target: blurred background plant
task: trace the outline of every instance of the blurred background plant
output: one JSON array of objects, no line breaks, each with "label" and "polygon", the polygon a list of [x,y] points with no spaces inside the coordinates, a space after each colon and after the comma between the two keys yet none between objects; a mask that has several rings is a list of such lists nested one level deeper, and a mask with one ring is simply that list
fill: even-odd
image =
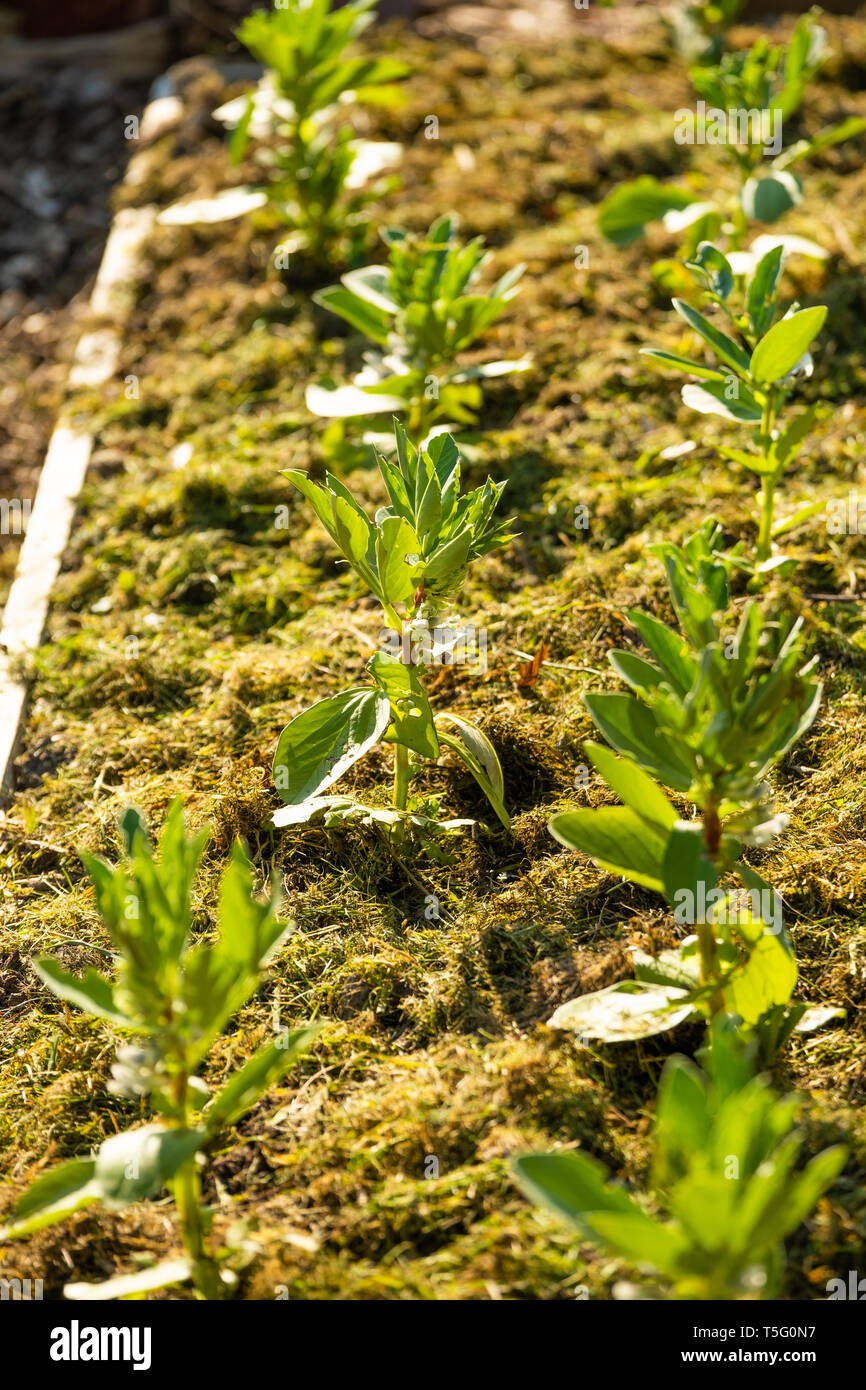
[{"label": "blurred background plant", "polygon": [[345,50],[375,21],[375,0],[353,0],[339,9],[332,9],[332,0],[285,0],[270,12],[258,10],[244,19],[236,32],[241,42],[266,68],[255,90],[220,107],[214,115],[232,130],[230,158],[236,164],[245,156],[251,140],[261,140],[256,157],[268,175],[263,190],[269,206],[292,231],[274,252],[277,267],[286,269],[295,252],[326,268],[356,263],[367,244],[370,227],[363,210],[394,182],[370,181],[399,158],[400,145],[356,139],[351,125],[341,121],[341,106],[354,101],[391,105],[401,101],[397,82],[408,75],[408,66],[392,58],[348,57]]},{"label": "blurred background plant", "polygon": [[[622,248],[641,238],[648,222],[659,219],[671,236],[682,236],[678,258],[690,260],[701,241],[725,238],[724,250],[740,252],[752,223],[772,224],[804,200],[803,187],[791,166],[866,130],[865,120],[854,115],[783,148],[784,124],[799,111],[810,83],[830,55],[825,32],[811,11],[800,18],[786,47],[761,36],[746,50],[719,50],[689,68],[698,101],[694,111],[685,107],[673,116],[676,142],[717,146],[734,183],[710,197],[674,183],[662,183],[649,174],[619,185],[599,205],[599,228],[606,238]],[[654,277],[669,288],[682,287],[677,261],[660,260],[653,266]],[[800,252],[821,258],[826,254],[821,246],[800,242]],[[760,167],[770,152],[774,156],[763,173]]]}]

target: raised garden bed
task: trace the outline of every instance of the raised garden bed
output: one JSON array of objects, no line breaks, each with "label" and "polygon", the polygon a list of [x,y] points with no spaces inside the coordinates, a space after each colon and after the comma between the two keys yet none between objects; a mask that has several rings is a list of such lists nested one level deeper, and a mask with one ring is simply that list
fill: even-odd
[{"label": "raised garden bed", "polygon": [[[194,903],[204,925],[234,836],[247,841],[260,880],[276,872],[297,926],[262,989],[217,1046],[209,1081],[242,1060],[277,1027],[321,1013],[333,1021],[310,1054],[226,1138],[211,1165],[216,1231],[247,1222],[250,1247],[240,1297],[415,1299],[609,1297],[617,1266],[537,1214],[514,1186],[506,1162],[514,1153],[577,1146],[639,1185],[648,1167],[648,1117],[668,1045],[658,1040],[597,1053],[544,1026],[559,1004],[630,975],[630,945],[656,952],[677,939],[661,900],[556,845],[545,828],[555,810],[604,799],[599,782],[581,791],[582,743],[594,730],[580,696],[588,685],[616,688],[606,652],[623,643],[630,606],[669,616],[663,576],[647,545],[691,534],[712,511],[732,541],[749,536],[744,480],[717,455],[727,427],[686,410],[672,381],[644,364],[637,349],[669,338],[669,297],[650,280],[646,245],[617,250],[599,236],[596,204],[622,178],[698,173],[694,150],[671,143],[669,113],[689,102],[690,84],[653,28],[616,42],[496,43],[422,37],[396,24],[376,33],[376,51],[398,55],[413,68],[403,109],[363,114],[363,132],[405,144],[400,187],[376,206],[379,221],[418,230],[449,209],[494,249],[490,278],[526,261],[523,293],[489,333],[491,356],[534,359],[530,372],[486,384],[481,431],[467,452],[467,481],[505,477],[520,539],[476,566],[460,610],[487,629],[487,673],[443,666],[432,694],[480,722],[503,764],[513,837],[484,827],[450,841],[441,862],[404,856],[369,828],[272,830],[271,756],[282,725],[311,701],[358,683],[379,635],[378,615],[279,469],[322,471],[321,425],[304,408],[305,386],[325,373],[344,382],[360,366],[360,339],[311,302],[312,280],[278,277],[269,263],[276,235],[265,213],[210,227],[156,226],[145,244],[115,379],[68,402],[69,417],[95,433],[95,454],[54,598],[46,640],[28,666],[33,688],[12,803],[0,827],[3,929],[0,933],[0,1142],[10,1201],[46,1160],[76,1155],[114,1132],[119,1103],[104,1090],[112,1057],[99,1025],[53,1001],[27,968],[28,956],[49,952],[75,973],[104,963],[105,939],[77,850],[118,858],[117,812],[132,802],[157,826],[174,796],[184,796],[192,822],[214,825]],[[792,1042],[775,1069],[778,1086],[807,1091],[807,1148],[845,1137],[852,1154],[848,1172],[788,1245],[787,1298],[823,1297],[828,1277],[863,1265],[864,1068],[866,723],[863,537],[829,537],[821,517],[787,546],[799,569],[779,594],[785,613],[802,615],[826,685],[818,720],[776,774],[778,804],[792,819],[773,868],[801,968],[798,996],[846,1007],[846,1022]],[[803,396],[818,405],[814,448],[798,463],[795,492],[827,501],[863,484],[866,181],[860,144],[827,151],[811,168],[811,204],[789,214],[785,231],[812,237],[818,207],[830,261],[792,265],[793,291],[831,307],[816,371]],[[182,196],[209,197],[250,170],[228,171],[224,137],[209,115],[233,91],[211,66],[188,64],[178,76],[184,107],[173,129],[134,156],[119,202],[162,209]],[[16,1244],[13,1268],[58,1298],[67,1279],[105,1279],[139,1251],[167,1259],[179,1249],[175,1229],[156,1205],[89,1215]],[[833,57],[802,120],[803,134],[866,105],[850,78],[866,54],[863,22],[828,18]],[[473,780],[448,760],[429,778],[448,816],[489,818]],[[390,758],[379,748],[340,783],[374,801],[387,798]],[[383,502],[380,477],[363,465],[350,473],[352,492],[371,511]],[[424,138],[429,114],[439,117],[439,140]],[[528,677],[526,659],[544,649],[544,664]]]}]

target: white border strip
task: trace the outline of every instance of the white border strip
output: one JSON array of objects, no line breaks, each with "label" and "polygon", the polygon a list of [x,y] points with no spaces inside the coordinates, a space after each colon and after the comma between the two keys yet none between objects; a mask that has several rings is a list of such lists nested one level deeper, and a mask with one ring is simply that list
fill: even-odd
[{"label": "white border strip", "polygon": [[[41,644],[52,593],[68,541],[93,446],[93,434],[64,423],[62,417],[51,436],[29,522],[0,627],[0,796],[7,800],[14,788],[13,761],[18,751],[29,691],[27,684],[13,674],[15,661]],[[120,330],[131,306],[130,285],[137,270],[139,249],[155,219],[154,207],[121,211],[114,220],[91,297],[91,314],[114,319],[110,327],[85,333],[76,348],[69,377],[69,387],[97,387],[109,380],[116,370],[120,356]]]}]

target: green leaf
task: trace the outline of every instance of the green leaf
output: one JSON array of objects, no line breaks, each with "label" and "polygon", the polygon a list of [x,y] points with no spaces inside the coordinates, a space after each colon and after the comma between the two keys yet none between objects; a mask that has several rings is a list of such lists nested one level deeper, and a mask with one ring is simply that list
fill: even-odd
[{"label": "green leaf", "polygon": [[700,984],[700,973],[699,960],[696,954],[685,954],[682,946],[660,951],[657,955],[651,955],[636,948],[631,948],[635,977],[639,981],[667,985],[690,992]]},{"label": "green leaf", "polygon": [[866,120],[860,117],[851,116],[836,125],[824,128],[812,140],[804,139],[789,147],[773,161],[774,168],[786,168],[804,157],[808,158],[821,151],[862,133],[866,128]]},{"label": "green leaf", "polygon": [[561,843],[589,855],[601,868],[658,892],[663,892],[662,863],[666,836],[654,822],[645,820],[628,806],[616,807],[584,808],[555,814],[548,823],[549,832]]},{"label": "green leaf", "polygon": [[367,813],[368,809],[349,796],[333,795],[313,797],[297,805],[284,807],[273,814],[272,822],[276,827],[281,828],[291,825],[300,825],[326,823],[330,815],[349,817],[356,812]]},{"label": "green leaf", "polygon": [[649,1264],[661,1273],[673,1278],[679,1270],[680,1261],[689,1249],[688,1237],[673,1226],[656,1221],[644,1213],[637,1210],[630,1213],[599,1212],[591,1217],[591,1232],[597,1240],[607,1245],[612,1252],[627,1260],[641,1264]]},{"label": "green leaf", "polygon": [[602,745],[585,741],[584,750],[606,782],[637,815],[657,825],[665,831],[674,825],[677,819],[675,808],[661,789],[632,761],[618,757]]},{"label": "green leaf", "polygon": [[283,470],[284,474],[302,493],[310,503],[318,519],[362,580],[376,597],[383,599],[378,576],[375,569],[375,543],[376,533],[368,518],[346,487],[331,473],[326,473],[326,486],[322,487],[311,480],[307,474],[297,470]]},{"label": "green leaf", "polygon": [[688,644],[680,635],[652,616],[637,609],[628,609],[627,615],[655,657],[670,684],[678,694],[685,695],[692,687],[698,668],[689,653]]},{"label": "green leaf", "polygon": [[666,257],[655,260],[650,267],[651,276],[657,287],[671,298],[675,295],[688,295],[693,291],[694,287],[693,279],[681,261]]},{"label": "green leaf", "polygon": [[[200,857],[210,833],[208,826],[187,837],[183,801],[177,796],[168,808],[159,841],[160,863],[154,867],[150,850],[137,856],[133,865],[139,894],[154,916],[154,937],[162,960],[178,961],[187,945],[191,923],[190,896]],[[140,849],[144,842],[139,840],[137,844]]]},{"label": "green leaf", "polygon": [[583,1153],[551,1153],[522,1157],[512,1161],[512,1169],[516,1181],[529,1198],[577,1228],[583,1234],[621,1257],[641,1264],[650,1263],[660,1271],[673,1275],[689,1245],[685,1236],[672,1226],[662,1224],[643,1212],[622,1187],[606,1181],[606,1169]]},{"label": "green leaf", "polygon": [[692,774],[678,756],[674,742],[659,731],[655,717],[649,709],[632,695],[592,693],[584,695],[584,702],[594,722],[606,739],[618,752],[631,757],[643,768],[677,790],[688,791],[692,783]]},{"label": "green leaf", "polygon": [[328,828],[344,822],[360,823],[366,825],[380,824],[391,828],[402,823],[433,834],[452,833],[476,823],[470,819],[457,819],[443,820],[415,813],[398,811],[392,808],[374,807],[367,806],[349,797],[317,797],[298,808],[287,808],[274,814],[273,821],[278,825],[293,823],[312,823],[322,821]]},{"label": "green leaf", "polygon": [[135,807],[129,806],[124,811],[119,818],[118,823],[127,856],[134,856],[138,851],[137,840],[141,840],[144,849],[151,844],[146,823],[142,815]]},{"label": "green leaf", "polygon": [[811,1160],[797,1177],[785,1197],[787,1230],[793,1230],[811,1213],[822,1194],[831,1187],[845,1167],[848,1157],[848,1148],[843,1145],[835,1145],[826,1149]]},{"label": "green leaf", "polygon": [[168,1182],[185,1162],[204,1145],[208,1136],[203,1126],[193,1129],[171,1128],[155,1123],[114,1135],[102,1143],[96,1156],[94,1177],[103,1201],[110,1207],[119,1209],[155,1194]]},{"label": "green leaf", "polygon": [[443,432],[430,439],[425,451],[432,464],[443,495],[443,505],[449,491],[449,484],[452,490],[459,481],[459,450],[456,442],[450,434]]},{"label": "green leaf", "polygon": [[520,1187],[534,1201],[564,1218],[582,1231],[586,1230],[585,1218],[589,1213],[604,1212],[630,1213],[639,1209],[623,1188],[607,1182],[607,1172],[601,1164],[585,1154],[566,1152],[523,1156],[512,1161],[512,1170]]},{"label": "green leaf", "polygon": [[658,365],[678,369],[698,378],[723,383],[727,380],[725,376],[719,369],[695,362],[685,357],[664,350],[652,348],[640,348],[640,355],[644,356]]},{"label": "green leaf", "polygon": [[669,835],[663,860],[663,879],[665,896],[672,907],[679,907],[678,897],[685,893],[690,895],[692,910],[686,920],[692,925],[698,920],[695,914],[702,884],[704,895],[708,895],[718,885],[718,876],[706,849],[700,822],[677,821]]},{"label": "green leaf", "polygon": [[766,331],[773,319],[777,289],[783,266],[784,249],[783,245],[777,245],[770,250],[760,259],[748,284],[746,299],[746,307],[753,331],[760,336]]},{"label": "green leaf", "polygon": [[771,530],[771,536],[773,540],[797,528],[813,517],[826,511],[826,504],[823,500],[804,505],[788,515],[775,522]]},{"label": "green leaf", "polygon": [[711,1020],[705,1045],[698,1055],[705,1070],[711,1079],[716,1096],[716,1104],[737,1097],[736,1111],[741,1109],[740,1103],[759,1093],[759,1105],[766,1090],[764,1082],[754,1078],[753,1048],[749,1039],[744,1036],[739,1020],[731,1013],[719,1013]]},{"label": "green leaf", "polygon": [[[698,1169],[687,1174],[682,1180],[675,1184],[667,1197],[666,1205],[689,1243],[689,1263],[696,1258],[722,1262],[729,1253],[732,1209],[736,1201],[736,1182],[719,1172],[702,1172]],[[753,1260],[757,1264],[761,1251],[759,1247],[751,1252]]]},{"label": "green leaf", "polygon": [[28,1235],[64,1219],[78,1210],[100,1200],[102,1190],[95,1180],[96,1162],[95,1158],[69,1160],[51,1169],[32,1184],[16,1203],[9,1223],[0,1229],[0,1241]]},{"label": "green leaf", "polygon": [[575,1032],[579,1037],[605,1043],[632,1042],[670,1031],[696,1015],[685,990],[667,985],[638,981],[626,980],[595,992],[583,995],[560,1006],[548,1021],[548,1027]]},{"label": "green leaf", "polygon": [[337,544],[358,573],[378,596],[379,588],[376,575],[371,566],[371,552],[374,548],[374,531],[368,519],[351,497],[336,494],[333,502],[334,526]]},{"label": "green leaf", "polygon": [[722,252],[709,242],[704,242],[699,245],[695,258],[686,262],[688,267],[697,271],[705,279],[709,291],[723,301],[727,299],[734,287],[735,280],[730,264]]},{"label": "green leaf", "polygon": [[599,210],[599,228],[606,238],[621,247],[629,245],[642,235],[647,222],[663,217],[669,211],[685,208],[698,200],[697,196],[675,186],[662,184],[650,176],[643,176],[637,180],[619,185],[603,201]]},{"label": "green leaf", "polygon": [[531,370],[534,364],[532,359],[528,357],[518,359],[498,360],[480,364],[464,367],[449,376],[449,380],[454,383],[471,382],[469,381],[492,379],[515,373],[521,373]]},{"label": "green leaf", "polygon": [[758,475],[771,473],[775,471],[772,462],[763,455],[751,453],[745,450],[730,448],[723,446],[717,446],[718,452],[723,459],[737,463]]},{"label": "green leaf", "polygon": [[315,293],[313,297],[315,301],[340,317],[373,340],[383,345],[387,343],[388,335],[391,330],[391,320],[389,314],[380,306],[344,287],[334,286]]},{"label": "green leaf", "polygon": [[802,201],[802,187],[795,176],[782,170],[760,177],[750,177],[743,186],[740,197],[742,207],[748,218],[771,223]]},{"label": "green leaf", "polygon": [[381,738],[391,719],[389,703],[379,690],[357,688],[318,701],[293,719],[280,734],[273,764],[275,784],[282,800],[289,805],[298,805],[315,796],[334,782]]},{"label": "green leaf", "polygon": [[[387,266],[377,265],[370,265],[347,272],[342,278],[342,283],[351,293],[378,309],[382,310],[385,315],[392,315],[397,312],[399,305],[390,289],[391,273]],[[327,291],[321,292],[327,296],[331,292]],[[329,300],[325,307],[330,307]],[[319,302],[323,302],[320,296]]]},{"label": "green leaf", "polygon": [[392,83],[381,85],[366,85],[354,93],[355,100],[360,104],[376,106],[393,110],[398,110],[405,106],[407,99],[406,94],[403,88]]},{"label": "green leaf", "polygon": [[491,295],[495,298],[509,300],[516,296],[519,292],[518,283],[526,269],[526,263],[521,262],[512,267],[496,280],[490,291]]},{"label": "green leaf", "polygon": [[425,564],[423,577],[425,585],[430,586],[437,583],[446,586],[460,577],[467,563],[473,538],[471,528],[458,533],[451,539],[437,549]]},{"label": "green leaf", "polygon": [[759,423],[762,418],[762,412],[753,395],[742,382],[736,382],[737,390],[736,395],[714,382],[704,386],[689,384],[682,387],[681,396],[684,404],[703,414],[715,414],[727,419],[742,423]]},{"label": "green leaf", "polygon": [[367,664],[367,668],[389,701],[390,708],[392,739],[422,756],[435,761],[439,756],[440,750],[429,702],[415,669],[388,653],[380,651],[374,654]]},{"label": "green leaf", "polygon": [[281,472],[299,490],[312,507],[318,519],[332,539],[336,540],[336,533],[333,510],[334,494],[331,490],[313,481],[305,471],[289,469]]},{"label": "green leaf", "polygon": [[664,673],[652,663],[633,653],[625,650],[615,650],[608,653],[608,660],[621,679],[634,690],[640,693],[653,691],[665,681]]},{"label": "green leaf", "polygon": [[[459,756],[478,783],[505,829],[510,829],[511,821],[504,804],[504,783],[501,766],[496,751],[484,733],[468,720],[448,712],[441,712],[435,716],[435,723],[441,741]],[[449,725],[455,729],[456,737],[443,732],[442,725]]]},{"label": "green leaf", "polygon": [[213,1134],[223,1128],[233,1125],[273,1085],[277,1082],[311,1044],[324,1026],[322,1021],[306,1025],[278,1038],[262,1047],[235,1073],[208,1105],[203,1115],[209,1133]]},{"label": "green leaf", "polygon": [[[244,971],[255,977],[271,955],[279,942],[292,930],[291,926],[277,917],[282,895],[276,884],[269,899],[259,902],[253,894],[252,867],[240,843],[235,841],[231,848],[228,864],[221,879],[218,908],[219,935],[215,945],[208,944],[205,949],[211,960],[223,958],[230,962],[230,978],[239,982]],[[210,1019],[196,1020],[199,1030],[204,1032]],[[187,958],[188,969],[193,955],[202,948],[199,942]]]},{"label": "green leaf", "polygon": [[673,307],[683,320],[698,333],[714,350],[719,358],[740,374],[747,377],[749,369],[749,357],[745,350],[733,339],[719,329],[702,314],[681,299],[675,298],[672,302]]},{"label": "green leaf", "polygon": [[739,1014],[746,1024],[754,1024],[770,1009],[779,1004],[786,1004],[790,999],[797,980],[796,960],[779,936],[765,932],[752,948],[745,963],[736,970],[724,990],[725,1006],[732,1012]]},{"label": "green leaf", "polygon": [[450,321],[454,351],[458,351],[469,347],[503,312],[506,302],[491,296],[473,295],[453,300],[450,307]]},{"label": "green leaf", "polygon": [[433,545],[440,534],[442,518],[442,492],[438,477],[433,471],[422,496],[417,503],[415,521],[418,534],[426,550],[430,549],[432,540]]},{"label": "green leaf", "polygon": [[760,384],[768,384],[778,381],[795,367],[823,327],[828,307],[821,305],[799,311],[783,319],[772,327],[757,345],[752,356],[750,369],[753,379]]},{"label": "green leaf", "polygon": [[318,112],[334,103],[342,94],[369,86],[379,87],[400,80],[408,74],[409,70],[405,64],[397,60],[383,58],[379,59],[358,58],[345,60],[329,67],[307,95],[308,109]]},{"label": "green leaf", "polygon": [[376,553],[377,567],[382,593],[387,603],[393,606],[400,603],[408,603],[413,599],[423,568],[421,560],[421,543],[412,525],[401,516],[384,518],[379,525],[376,540]]},{"label": "green leaf", "polygon": [[42,981],[60,998],[80,1008],[92,1016],[108,1020],[117,1027],[130,1029],[133,1025],[121,1011],[117,1004],[113,985],[92,968],[88,968],[83,977],[72,976],[63,970],[55,960],[49,957],[38,957],[32,965]]},{"label": "green leaf", "polygon": [[796,1023],[793,1031],[799,1034],[807,1034],[825,1027],[829,1023],[836,1019],[844,1020],[847,1016],[847,1011],[844,1007],[831,1005],[819,1005],[815,1006],[806,1006]]}]

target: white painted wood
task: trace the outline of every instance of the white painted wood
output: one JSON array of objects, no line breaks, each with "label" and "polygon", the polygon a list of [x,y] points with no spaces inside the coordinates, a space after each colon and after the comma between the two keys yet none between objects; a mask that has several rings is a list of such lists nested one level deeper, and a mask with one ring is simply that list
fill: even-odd
[{"label": "white painted wood", "polygon": [[[52,592],[69,538],[92,449],[93,435],[61,419],[52,434],[0,630],[0,795],[8,796],[14,788],[13,761],[17,753],[28,694],[26,682],[14,673],[17,659],[39,646],[42,639]],[[131,285],[135,277],[140,245],[155,220],[155,209],[150,207],[120,212],[112,225],[90,301],[91,316],[104,321],[103,325],[83,334],[75,352],[69,378],[69,388],[101,386],[115,374],[120,357],[120,333],[131,304]]]}]

